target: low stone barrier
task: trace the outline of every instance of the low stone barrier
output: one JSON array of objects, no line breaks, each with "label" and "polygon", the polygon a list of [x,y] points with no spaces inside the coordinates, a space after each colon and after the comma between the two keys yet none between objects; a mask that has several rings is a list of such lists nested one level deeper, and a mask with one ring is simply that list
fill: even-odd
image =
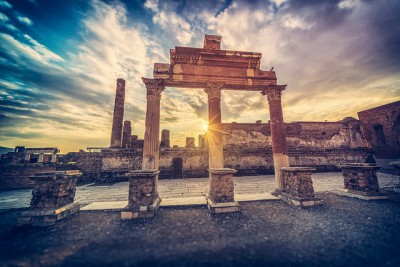
[{"label": "low stone barrier", "polygon": [[214,168],[212,169],[208,169],[210,178],[209,181],[209,193],[207,197],[207,206],[211,213],[224,213],[237,212],[239,211],[239,207],[238,203],[234,199],[234,187],[233,174],[236,173],[236,170],[228,168]]},{"label": "low stone barrier", "polygon": [[121,212],[121,220],[129,220],[141,218],[149,218],[153,217],[156,213],[158,209],[161,202],[161,198],[159,197],[157,188],[158,182],[158,178],[159,170],[136,170],[130,172],[126,174],[129,180],[129,187],[128,206],[124,208]]},{"label": "low stone barrier", "polygon": [[284,188],[280,195],[281,199],[285,202],[291,205],[304,207],[320,205],[324,202],[319,198],[315,197],[313,185],[311,177],[311,173],[317,169],[309,167],[285,167],[281,168],[282,172],[282,176]]},{"label": "low stone barrier", "polygon": [[379,187],[376,171],[381,168],[373,164],[365,163],[348,163],[344,164],[338,166],[342,168],[342,172],[344,179],[344,189],[339,190],[339,194],[345,196],[354,197],[366,200],[388,199],[388,197],[380,192]]},{"label": "low stone barrier", "polygon": [[78,171],[51,171],[49,172],[38,172],[33,176],[29,177],[34,181],[34,187],[32,191],[32,197],[29,210],[22,213],[17,222],[18,225],[29,224],[35,226],[47,226],[55,224],[58,221],[70,215],[79,211],[80,207],[79,203],[74,203],[77,178],[83,174]]},{"label": "low stone barrier", "polygon": [[395,169],[395,173],[398,177],[399,175],[399,183],[397,187],[398,188],[400,188],[400,161],[393,161],[395,162],[390,162],[389,165],[394,167]]}]

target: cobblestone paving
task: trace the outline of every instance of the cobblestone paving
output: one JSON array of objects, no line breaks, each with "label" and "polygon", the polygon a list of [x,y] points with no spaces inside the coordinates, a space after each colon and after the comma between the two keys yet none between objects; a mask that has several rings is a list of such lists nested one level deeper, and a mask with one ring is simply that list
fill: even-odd
[{"label": "cobblestone paving", "polygon": [[[85,205],[94,202],[123,201],[127,200],[128,192],[128,181],[107,185],[101,185],[89,184],[77,187],[75,201]],[[188,179],[159,180],[159,193],[162,198],[177,198],[206,196],[208,185],[208,178],[186,178]],[[235,177],[235,194],[259,194],[273,191],[274,187],[274,175],[263,175],[261,176],[251,176]],[[0,192],[0,210],[4,210],[28,207],[31,199],[31,189],[17,190]],[[312,175],[315,192],[330,191],[335,191],[343,187],[343,178],[341,172],[335,173],[316,173]],[[383,173],[378,173],[378,179],[381,188],[392,188],[399,184],[399,177]]]}]

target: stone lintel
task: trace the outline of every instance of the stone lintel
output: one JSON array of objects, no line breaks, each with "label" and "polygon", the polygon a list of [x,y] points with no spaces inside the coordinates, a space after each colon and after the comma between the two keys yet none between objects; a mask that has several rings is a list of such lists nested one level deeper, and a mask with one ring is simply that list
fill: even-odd
[{"label": "stone lintel", "polygon": [[160,173],[160,171],[156,169],[149,169],[145,170],[136,170],[130,171],[125,175],[129,178],[147,178],[154,177]]},{"label": "stone lintel", "polygon": [[281,169],[282,171],[295,172],[311,172],[316,171],[316,168],[310,167],[282,167]]},{"label": "stone lintel", "polygon": [[31,209],[27,211],[24,211],[21,215],[17,220],[17,226],[26,225],[38,226],[42,227],[54,225],[56,222],[61,220],[79,211],[80,209],[80,203],[72,203],[56,209]]},{"label": "stone lintel", "polygon": [[294,196],[293,195],[282,192],[280,196],[281,200],[293,206],[304,207],[316,206],[321,205],[323,204],[323,200],[319,198],[315,197],[307,197],[303,198]]},{"label": "stone lintel", "polygon": [[345,163],[347,164],[343,164],[337,165],[337,166],[343,169],[347,169],[362,170],[362,169],[367,170],[376,170],[374,171],[381,169],[381,167],[374,165],[376,164],[364,163]]},{"label": "stone lintel", "polygon": [[161,198],[157,197],[151,205],[145,206],[141,206],[133,208],[129,205],[124,208],[121,212],[121,219],[124,220],[133,220],[137,219],[150,218],[154,217],[157,212],[161,202]]},{"label": "stone lintel", "polygon": [[207,204],[208,208],[212,214],[227,213],[239,212],[240,211],[239,204],[235,201],[231,202],[217,203],[212,200],[213,199],[207,198]]},{"label": "stone lintel", "polygon": [[37,172],[36,171],[35,176],[30,176],[29,178],[33,180],[49,180],[54,179],[55,176],[59,177],[62,176],[67,177],[76,176],[80,176],[83,174],[78,170],[71,170],[69,171],[55,171],[41,172]]},{"label": "stone lintel", "polygon": [[229,174],[233,174],[237,172],[237,170],[229,168],[211,168],[206,170],[210,171],[209,172],[209,173],[217,175]]}]

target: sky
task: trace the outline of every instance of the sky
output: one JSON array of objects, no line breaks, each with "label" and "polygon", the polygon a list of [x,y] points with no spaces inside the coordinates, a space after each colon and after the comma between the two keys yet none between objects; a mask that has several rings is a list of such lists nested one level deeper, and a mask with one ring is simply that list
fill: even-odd
[{"label": "sky", "polygon": [[[285,0],[246,1],[232,0],[172,1],[150,0],[111,1],[91,0],[60,1],[46,0],[0,0],[0,146],[57,147],[64,153],[90,147],[108,147],[110,142],[112,117],[117,77],[126,80],[125,120],[132,120],[133,133],[143,139],[146,104],[146,90],[140,77],[152,77],[154,63],[169,63],[169,49],[178,46],[202,47],[205,34],[222,35],[221,49],[262,52],[261,69],[268,70],[274,66],[279,84],[289,84],[282,96],[284,121],[337,121],[349,116],[356,117],[358,111],[400,100],[400,4],[398,0]],[[204,132],[203,124],[207,122],[207,99],[203,89],[166,88],[161,97],[161,129],[170,129],[171,144],[185,145],[185,137],[196,137]],[[256,92],[222,91],[222,122],[252,122],[269,120],[267,98]]]}]

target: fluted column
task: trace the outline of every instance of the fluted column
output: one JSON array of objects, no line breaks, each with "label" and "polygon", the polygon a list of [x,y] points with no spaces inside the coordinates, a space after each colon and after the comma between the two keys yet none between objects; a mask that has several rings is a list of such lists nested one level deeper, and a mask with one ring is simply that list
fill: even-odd
[{"label": "fluted column", "polygon": [[161,93],[165,88],[164,84],[162,79],[152,79],[142,78],[142,79],[146,86],[147,90],[147,105],[146,116],[144,142],[143,155],[142,170],[157,170],[159,166],[159,150],[160,114],[160,103]]},{"label": "fluted column", "polygon": [[122,134],[123,122],[124,111],[125,89],[125,80],[123,79],[117,79],[117,84],[115,100],[113,119],[110,146],[112,148],[117,148],[121,147]]},{"label": "fluted column", "polygon": [[274,165],[276,188],[279,192],[284,188],[281,168],[289,166],[288,154],[288,150],[286,138],[286,134],[283,117],[281,98],[282,91],[286,88],[287,85],[268,85],[261,93],[267,96],[268,101],[269,105],[270,119],[270,124],[272,141],[272,145]]},{"label": "fluted column", "polygon": [[207,86],[204,91],[208,94],[208,104],[209,123],[208,127],[207,136],[209,147],[209,168],[223,168],[223,134],[220,129],[221,117],[221,108],[220,104],[221,100],[221,90],[224,84],[207,83]]}]

